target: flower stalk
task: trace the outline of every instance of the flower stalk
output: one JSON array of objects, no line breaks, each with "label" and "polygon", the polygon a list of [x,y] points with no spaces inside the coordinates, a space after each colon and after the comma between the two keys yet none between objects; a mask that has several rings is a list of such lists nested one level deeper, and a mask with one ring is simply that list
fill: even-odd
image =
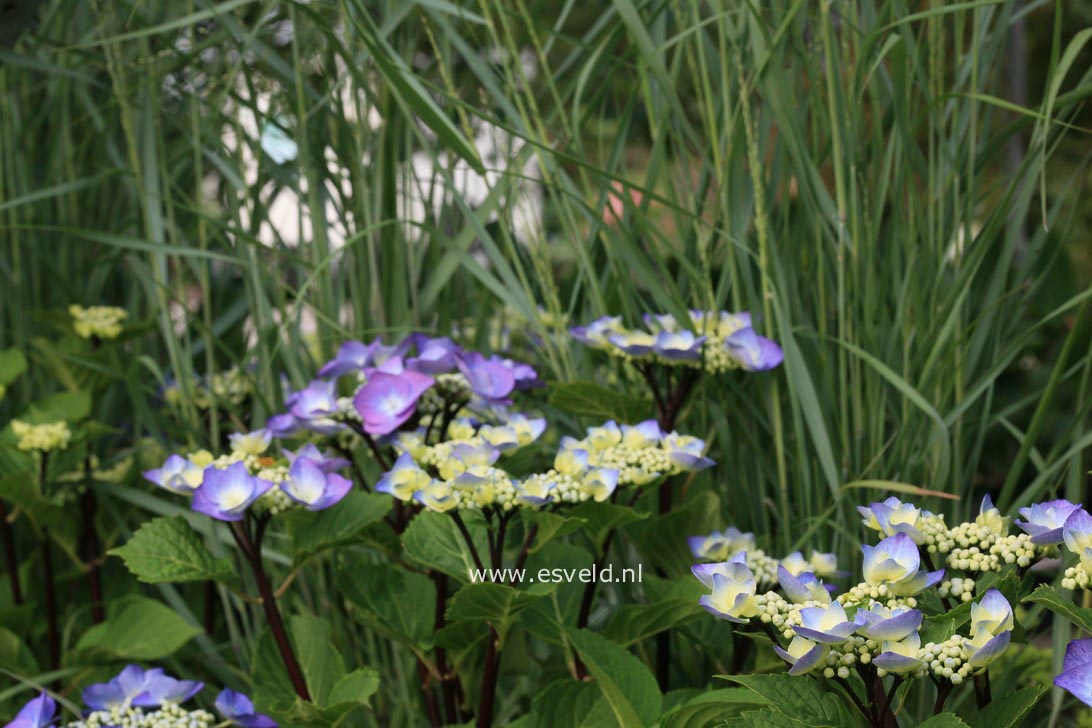
[{"label": "flower stalk", "polygon": [[273,637],[281,656],[289,678],[297,695],[305,701],[311,702],[311,697],[300,665],[292,647],[271,585],[261,560],[261,547],[266,527],[269,521],[268,516],[263,516],[258,519],[255,529],[255,536],[251,537],[245,521],[231,523],[231,532],[247,560],[254,576],[263,609]]},{"label": "flower stalk", "polygon": [[23,604],[23,597],[18,570],[18,561],[12,526],[8,519],[9,517],[4,503],[0,500],[0,540],[2,540],[6,567],[8,574],[13,603],[18,606]]}]

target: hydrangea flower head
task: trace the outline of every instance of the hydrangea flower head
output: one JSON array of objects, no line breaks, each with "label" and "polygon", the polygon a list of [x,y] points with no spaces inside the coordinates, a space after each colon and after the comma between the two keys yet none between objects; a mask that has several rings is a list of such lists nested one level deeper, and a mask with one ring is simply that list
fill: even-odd
[{"label": "hydrangea flower head", "polygon": [[780,657],[790,664],[789,675],[803,675],[825,664],[827,655],[830,649],[829,645],[816,642],[801,636],[795,636],[791,641],[786,649],[775,644],[773,648]]},{"label": "hydrangea flower head", "polygon": [[980,526],[984,526],[997,535],[1005,535],[1008,531],[1009,518],[1003,516],[993,503],[991,498],[988,494],[983,497],[980,507],[979,513],[974,522]]},{"label": "hydrangea flower head", "polygon": [[876,530],[886,536],[892,536],[898,533],[905,533],[911,537],[915,543],[920,545],[925,542],[925,536],[919,528],[919,519],[930,514],[909,503],[904,503],[895,497],[890,497],[882,502],[875,502],[866,507],[858,506],[858,510],[864,518],[863,522],[866,527]]},{"label": "hydrangea flower head", "polygon": [[240,521],[249,506],[274,486],[271,482],[252,476],[243,462],[237,462],[224,469],[210,467],[206,469],[202,483],[194,492],[192,506],[194,510],[224,521]]},{"label": "hydrangea flower head", "polygon": [[917,670],[922,664],[920,647],[921,643],[919,634],[915,631],[898,641],[883,641],[881,648],[881,653],[872,659],[872,663],[877,667],[896,674],[902,674]]},{"label": "hydrangea flower head", "polygon": [[429,485],[432,479],[426,472],[417,465],[410,453],[403,453],[398,458],[390,470],[385,473],[376,485],[376,491],[386,493],[404,501],[412,499],[416,493]]},{"label": "hydrangea flower head", "polygon": [[175,454],[171,454],[160,468],[149,470],[143,473],[145,478],[158,486],[178,494],[185,495],[191,494],[202,483],[204,476],[204,469],[185,457]]},{"label": "hydrangea flower head", "polygon": [[233,452],[239,453],[245,455],[253,455],[257,456],[263,454],[268,448],[272,440],[272,433],[266,429],[261,429],[246,433],[233,433],[229,435],[229,441]]},{"label": "hydrangea flower head", "polygon": [[1075,509],[1066,520],[1063,527],[1063,540],[1067,549],[1073,553],[1080,555],[1092,547],[1092,516],[1083,508]]},{"label": "hydrangea flower head", "polygon": [[575,339],[592,348],[605,349],[609,347],[609,336],[623,329],[620,316],[603,316],[587,325],[570,329],[570,333]]},{"label": "hydrangea flower head", "polygon": [[280,484],[281,490],[294,501],[304,506],[307,510],[316,511],[325,509],[337,503],[348,493],[352,486],[351,481],[337,473],[327,472],[317,463],[309,458],[300,456],[295,458],[289,470],[289,478]]},{"label": "hydrangea flower head", "polygon": [[307,429],[320,434],[335,434],[345,429],[345,425],[337,420],[338,406],[335,384],[324,380],[313,380],[308,386],[292,395],[288,400],[289,412],[296,422]]},{"label": "hydrangea flower head", "polygon": [[752,328],[743,328],[724,338],[724,348],[730,358],[737,362],[742,370],[754,372],[768,371],[780,365],[784,359],[782,349],[772,340],[759,336]]},{"label": "hydrangea flower head", "polygon": [[734,527],[730,527],[721,532],[715,531],[706,536],[694,536],[687,539],[691,551],[696,559],[711,561],[726,561],[740,551],[752,551],[755,547],[754,533],[744,533]]},{"label": "hydrangea flower head", "polygon": [[372,363],[372,353],[379,340],[367,345],[362,342],[353,340],[347,341],[340,346],[335,358],[325,364],[319,371],[318,375],[323,378],[338,377],[355,372],[361,372]]},{"label": "hydrangea flower head", "polygon": [[362,417],[364,431],[371,435],[388,435],[408,420],[414,413],[421,395],[433,385],[434,380],[427,375],[407,369],[400,374],[377,372],[370,375],[365,385],[359,389],[354,398],[354,405]]},{"label": "hydrangea flower head", "polygon": [[1011,631],[1014,626],[1013,610],[1007,599],[995,588],[991,588],[984,595],[980,601],[971,605],[970,620],[970,632],[975,633],[981,630],[986,630],[992,635],[997,635],[1003,632]]},{"label": "hydrangea flower head", "polygon": [[920,628],[924,616],[919,610],[906,607],[889,608],[881,603],[876,603],[867,609],[859,609],[854,617],[858,633],[869,639],[885,642],[895,642],[903,640]]},{"label": "hydrangea flower head", "polygon": [[778,580],[783,592],[793,602],[799,604],[807,602],[815,602],[828,605],[831,601],[830,593],[818,578],[812,572],[805,572],[795,575],[788,571],[783,565],[778,564]]},{"label": "hydrangea flower head", "polygon": [[1031,508],[1022,508],[1018,511],[1025,520],[1014,520],[1015,525],[1031,536],[1032,543],[1039,545],[1056,545],[1063,542],[1063,528],[1067,519],[1076,511],[1080,509],[1080,505],[1071,503],[1067,500],[1061,499],[1031,505]]},{"label": "hydrangea flower head", "polygon": [[267,716],[257,713],[251,700],[245,695],[229,689],[224,689],[217,697],[215,703],[216,709],[225,719],[242,728],[277,728],[277,723]]},{"label": "hydrangea flower head", "polygon": [[1055,679],[1053,684],[1069,692],[1085,704],[1092,708],[1092,638],[1073,640],[1067,647],[1064,659],[1062,671]]},{"label": "hydrangea flower head", "polygon": [[39,696],[26,703],[11,722],[7,724],[6,728],[47,728],[54,723],[56,711],[56,702],[43,691]]},{"label": "hydrangea flower head", "polygon": [[986,667],[996,659],[1008,647],[1011,637],[1011,632],[1002,632],[995,636],[985,629],[979,629],[971,639],[962,641],[962,657],[976,670],[980,670]]},{"label": "hydrangea flower head", "polygon": [[875,546],[863,545],[862,549],[864,554],[863,575],[866,582],[872,585],[888,584],[897,594],[908,596],[915,594],[936,583],[943,577],[943,570],[932,572],[919,571],[920,559],[918,548],[910,536],[904,533],[899,533],[885,539]]},{"label": "hydrangea flower head", "polygon": [[755,601],[756,583],[753,573],[745,564],[746,554],[741,554],[742,561],[728,562],[723,570],[712,574],[712,594],[702,596],[699,601],[702,607],[718,618],[739,623],[744,623],[757,614],[757,606]]},{"label": "hydrangea flower head", "polygon": [[835,601],[825,606],[806,607],[800,610],[801,625],[793,627],[796,634],[818,643],[829,644],[840,644],[846,641],[857,629],[857,625],[849,620],[843,606]]},{"label": "hydrangea flower head", "polygon": [[437,374],[449,372],[456,368],[456,358],[463,350],[448,337],[439,337],[433,338],[419,334],[415,334],[410,336],[414,344],[417,354],[406,359],[406,367],[420,372],[430,374]]},{"label": "hydrangea flower head", "polygon": [[283,454],[289,463],[294,463],[297,458],[305,458],[318,465],[323,472],[330,473],[350,466],[351,462],[348,459],[320,451],[317,445],[313,443],[307,443],[294,452],[283,449]]}]

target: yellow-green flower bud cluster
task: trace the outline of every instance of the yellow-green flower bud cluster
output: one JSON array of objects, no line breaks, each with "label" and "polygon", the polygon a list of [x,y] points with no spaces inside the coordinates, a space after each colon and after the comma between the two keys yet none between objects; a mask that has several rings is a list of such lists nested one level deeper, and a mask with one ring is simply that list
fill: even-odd
[{"label": "yellow-green flower bud cluster", "polygon": [[778,580],[777,571],[780,560],[770,556],[762,549],[754,549],[746,553],[746,563],[753,573],[757,584],[765,585],[776,584]]},{"label": "yellow-green flower bud cluster", "polygon": [[1062,587],[1069,590],[1084,589],[1092,588],[1092,564],[1082,560],[1082,563],[1070,567],[1065,570],[1061,583]]},{"label": "yellow-green flower bud cluster", "polygon": [[11,429],[18,439],[17,448],[22,451],[29,452],[48,452],[67,448],[73,435],[66,422],[62,421],[36,425],[19,420],[11,420]]},{"label": "yellow-green flower bud cluster", "polygon": [[268,490],[254,504],[256,509],[261,512],[267,512],[271,515],[277,515],[297,505],[279,486],[290,478],[288,465],[280,462],[270,463],[268,458],[257,458],[258,462],[247,466],[256,477],[273,483],[275,487]]},{"label": "yellow-green flower bud cluster", "polygon": [[664,434],[653,419],[636,425],[618,425],[611,420],[602,426],[589,428],[584,439],[563,438],[559,458],[568,457],[578,459],[589,467],[605,468],[618,471],[618,485],[645,485],[661,477],[698,470],[713,464],[701,455],[705,443],[697,438],[672,432]]},{"label": "yellow-green flower bud cluster", "polygon": [[946,598],[950,596],[963,602],[969,602],[973,599],[975,590],[975,581],[970,578],[964,578],[957,577],[943,581],[938,587],[938,595],[942,598]]},{"label": "yellow-green flower bud cluster", "polygon": [[1022,568],[1030,566],[1036,557],[1037,547],[1031,543],[1031,537],[1025,533],[1006,535],[1000,535],[987,528],[971,523],[965,523],[952,529],[953,539],[958,545],[947,554],[947,563],[953,568],[970,572],[999,571],[1003,565],[1016,565]]},{"label": "yellow-green flower bud cluster", "polygon": [[954,685],[959,685],[972,675],[973,671],[972,665],[964,659],[964,644],[966,638],[958,634],[941,643],[928,643],[922,647],[922,659],[927,670],[938,678],[949,680]]},{"label": "yellow-green flower bud cluster", "polygon": [[[192,387],[192,402],[198,409],[205,410],[210,409],[214,401],[218,406],[242,404],[253,391],[252,381],[241,368],[234,366],[221,372],[217,372],[208,377],[194,381]],[[176,406],[182,404],[183,390],[176,382],[165,388],[163,395],[167,403]]]},{"label": "yellow-green flower bud cluster", "polygon": [[82,338],[87,339],[96,338],[105,340],[117,338],[121,333],[123,328],[122,324],[128,317],[128,313],[123,309],[117,307],[103,306],[92,306],[87,308],[77,305],[71,305],[68,310],[73,319],[73,324],[76,334]]},{"label": "yellow-green flower bud cluster", "polygon": [[64,724],[66,728],[210,728],[216,724],[216,718],[205,710],[188,710],[174,703],[166,703],[156,709],[144,709],[132,706],[118,707],[107,710],[100,710],[92,712],[82,719]]}]

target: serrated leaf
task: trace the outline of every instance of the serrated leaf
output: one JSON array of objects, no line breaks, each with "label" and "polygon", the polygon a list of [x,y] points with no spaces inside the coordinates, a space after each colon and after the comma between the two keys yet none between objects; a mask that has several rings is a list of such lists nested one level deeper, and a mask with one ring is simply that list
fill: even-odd
[{"label": "serrated leaf", "polygon": [[556,584],[536,584],[527,591],[496,583],[483,582],[464,585],[452,598],[445,615],[448,622],[453,623],[465,621],[485,621],[497,632],[502,647],[509,630],[522,612],[554,589]]},{"label": "serrated leaf", "polygon": [[425,575],[408,571],[385,563],[371,563],[362,558],[348,558],[337,572],[337,589],[356,606],[358,619],[388,637],[427,649],[430,643],[435,621],[436,597],[435,587]]},{"label": "serrated leaf", "polygon": [[620,423],[634,423],[648,419],[652,409],[651,400],[643,398],[635,398],[592,382],[583,381],[552,384],[549,389],[548,401],[551,405],[569,414],[593,418],[598,421],[614,420]]},{"label": "serrated leaf", "polygon": [[705,692],[693,697],[664,714],[660,724],[661,728],[703,728],[714,724],[718,721],[733,717],[764,703],[760,697],[745,688],[724,688]]},{"label": "serrated leaf", "polygon": [[656,681],[644,663],[624,649],[597,634],[584,629],[569,629],[568,636],[603,694],[619,724],[626,727],[651,725],[659,716],[662,700]]},{"label": "serrated leaf", "polygon": [[170,656],[201,632],[200,628],[187,622],[172,609],[161,603],[141,596],[129,595],[116,604],[107,620],[88,629],[77,643],[76,650],[90,658],[134,660],[158,660]]},{"label": "serrated leaf", "polygon": [[1010,692],[996,698],[977,714],[968,720],[968,724],[973,728],[1016,728],[1020,725],[1046,692],[1046,688],[1042,686],[1034,686]]},{"label": "serrated leaf", "polygon": [[292,541],[292,550],[294,561],[299,563],[324,550],[353,541],[369,526],[379,521],[391,510],[393,502],[390,496],[354,491],[349,493],[337,504],[321,511],[313,512],[302,509],[293,509],[285,514]]},{"label": "serrated leaf", "polygon": [[860,724],[860,715],[848,706],[840,695],[823,690],[816,681],[806,676],[791,676],[784,674],[764,675],[732,675],[723,677],[750,690],[769,703],[775,711],[803,725],[819,728],[841,728]]},{"label": "serrated leaf", "polygon": [[1048,585],[1042,585],[1022,601],[1039,603],[1076,625],[1086,632],[1092,632],[1092,609],[1079,607],[1073,603],[1072,598],[1068,598],[1055,587]]},{"label": "serrated leaf", "polygon": [[583,528],[594,545],[599,549],[610,531],[647,518],[648,514],[638,512],[631,507],[623,506],[608,502],[586,501],[575,506],[569,510],[570,517],[584,520]]},{"label": "serrated leaf", "polygon": [[360,706],[367,706],[379,683],[378,672],[368,668],[346,673],[343,657],[334,645],[332,628],[327,620],[312,616],[292,616],[286,621],[289,638],[313,701],[306,702],[296,696],[279,651],[268,629],[263,632],[252,662],[255,702],[258,709],[271,715],[286,725],[298,725],[313,728],[330,728],[341,724],[342,720]]},{"label": "serrated leaf", "polygon": [[[407,557],[421,565],[443,572],[463,582],[469,581],[469,573],[476,567],[470,551],[452,517],[448,514],[426,511],[418,514],[412,519],[402,536],[403,549]],[[472,537],[479,555],[488,554],[488,547],[483,517],[472,511],[463,513],[463,518]]]},{"label": "serrated leaf", "polygon": [[695,600],[670,599],[650,604],[626,604],[617,609],[603,629],[603,636],[622,646],[628,646],[659,633],[677,627],[707,613]]},{"label": "serrated leaf", "polygon": [[201,538],[182,516],[156,518],[143,524],[124,545],[111,550],[107,553],[121,558],[129,570],[139,580],[146,583],[180,583],[209,580],[233,580],[236,576],[232,563],[228,559],[214,557],[205,546]]},{"label": "serrated leaf", "polygon": [[536,695],[532,703],[530,712],[525,721],[525,728],[553,728],[558,725],[575,728],[611,728],[618,725],[613,713],[598,687],[594,684],[567,679],[552,683]]},{"label": "serrated leaf", "polygon": [[528,531],[532,528],[537,528],[536,535],[528,551],[532,554],[537,552],[551,541],[579,530],[586,522],[583,518],[562,516],[556,513],[545,511],[524,510],[522,513],[525,527]]}]

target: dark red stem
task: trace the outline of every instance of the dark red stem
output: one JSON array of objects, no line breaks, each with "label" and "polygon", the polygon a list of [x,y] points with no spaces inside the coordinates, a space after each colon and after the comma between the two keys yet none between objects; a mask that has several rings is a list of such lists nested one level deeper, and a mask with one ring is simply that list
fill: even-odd
[{"label": "dark red stem", "polygon": [[90,595],[92,620],[93,624],[98,624],[104,621],[103,596],[102,592],[101,571],[99,565],[99,547],[95,525],[96,503],[95,495],[88,485],[82,496],[82,515],[85,532],[84,539],[84,558],[88,566],[88,579]]},{"label": "dark red stem", "polygon": [[44,607],[47,615],[49,662],[51,669],[56,670],[60,665],[60,652],[58,618],[56,600],[54,571],[52,561],[50,537],[47,529],[43,529],[41,548],[44,576]]},{"label": "dark red stem", "polygon": [[244,522],[231,523],[231,530],[237,542],[247,559],[253,573],[267,621],[296,694],[305,701],[311,702],[311,697],[301,668],[292,647],[270,583],[261,560],[261,543],[267,521],[263,520],[258,522],[255,537],[252,539]]},{"label": "dark red stem", "polygon": [[8,572],[13,602],[17,606],[23,604],[23,596],[18,571],[18,562],[15,545],[12,525],[8,520],[8,515],[4,503],[0,500],[0,538],[3,542],[6,567]]}]

